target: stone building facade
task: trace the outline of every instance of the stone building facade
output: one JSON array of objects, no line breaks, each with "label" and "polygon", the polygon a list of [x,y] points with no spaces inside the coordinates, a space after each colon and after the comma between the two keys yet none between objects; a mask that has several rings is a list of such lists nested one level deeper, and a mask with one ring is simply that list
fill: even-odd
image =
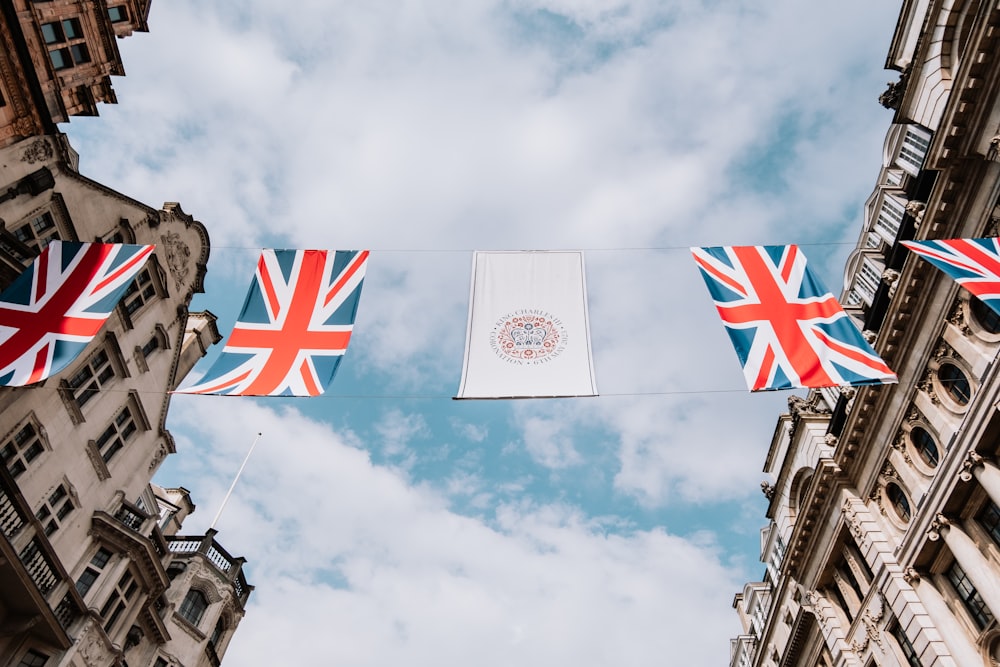
[{"label": "stone building facade", "polygon": [[0,4],[0,147],[34,136],[55,134],[56,123],[68,121],[74,115],[98,115],[97,102],[117,103],[110,76],[125,74],[116,39],[127,37],[135,31],[146,31],[151,0],[8,0]]},{"label": "stone building facade", "polygon": [[77,156],[56,126],[74,115],[94,115],[97,102],[116,102],[109,76],[124,74],[116,40],[146,28],[150,0],[8,0],[0,4],[0,289],[6,287],[53,239],[156,244],[156,248],[97,337],[68,368],[41,383],[23,388],[0,388],[0,630],[0,667],[112,666],[195,667],[219,665],[253,591],[243,572],[244,559],[231,556],[215,539],[215,531],[191,537],[180,534],[182,520],[195,509],[186,489],[164,489],[149,483],[166,456],[176,451],[166,425],[170,393],[219,337],[212,314],[188,311],[194,293],[201,291],[210,249],[206,228],[173,203],[156,210],[80,175]]},{"label": "stone building facade", "polygon": [[1000,209],[1000,4],[994,0],[903,0],[886,65],[900,74],[879,100],[894,112],[875,189],[866,203],[863,229],[846,267],[843,302],[899,377],[899,385],[820,390],[789,399],[789,412],[779,417],[764,466],[768,525],[760,532],[764,580],[748,583],[733,601],[744,632],[731,642],[731,667],[825,666],[974,667],[1000,665],[1000,449],[1000,317],[942,273],[901,246],[900,240],[997,236]]},{"label": "stone building facade", "polygon": [[181,522],[194,507],[186,491],[158,489],[149,482],[166,456],[176,451],[165,425],[170,393],[208,348],[220,339],[212,314],[187,312],[190,299],[201,289],[210,247],[205,227],[171,203],[158,211],[95,183],[76,172],[75,156],[61,135],[29,138],[0,150],[0,191],[7,191],[0,205],[0,252],[5,268],[26,264],[52,239],[152,243],[158,247],[93,343],[66,370],[35,386],[0,389],[0,540],[0,665],[141,665],[150,667],[217,665],[242,616],[251,589],[242,570],[243,559],[230,556],[210,532],[199,537],[177,535]]}]

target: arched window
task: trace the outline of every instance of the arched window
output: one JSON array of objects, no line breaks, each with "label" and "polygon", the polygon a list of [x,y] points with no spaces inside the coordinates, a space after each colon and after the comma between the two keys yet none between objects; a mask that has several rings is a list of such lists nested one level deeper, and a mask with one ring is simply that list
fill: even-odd
[{"label": "arched window", "polygon": [[910,440],[922,461],[932,468],[936,467],[939,461],[939,452],[933,437],[928,431],[921,427],[917,426],[912,429],[909,434]]},{"label": "arched window", "polygon": [[970,296],[969,303],[969,307],[973,317],[982,329],[989,333],[994,334],[1000,333],[1000,315],[980,299],[974,296]]},{"label": "arched window", "polygon": [[963,371],[959,367],[952,363],[947,362],[942,364],[938,370],[938,378],[952,400],[961,405],[967,405],[971,397],[971,386],[968,379]]},{"label": "arched window", "polygon": [[897,484],[889,482],[886,487],[886,494],[889,501],[898,517],[904,521],[909,521],[911,516],[911,510],[909,502],[903,490]]},{"label": "arched window", "polygon": [[208,601],[205,595],[200,591],[196,589],[190,589],[184,599],[179,610],[180,615],[193,625],[197,626],[208,606]]},{"label": "arched window", "polygon": [[214,647],[217,647],[226,629],[225,621],[223,617],[220,617],[217,622],[213,631],[209,639],[209,644]]}]

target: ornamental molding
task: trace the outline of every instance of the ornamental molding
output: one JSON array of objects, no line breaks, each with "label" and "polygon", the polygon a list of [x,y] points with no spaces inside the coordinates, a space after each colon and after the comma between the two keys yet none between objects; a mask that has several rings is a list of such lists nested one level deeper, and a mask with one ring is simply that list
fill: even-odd
[{"label": "ornamental molding", "polygon": [[877,593],[873,598],[869,606],[865,611],[861,618],[865,632],[863,636],[853,641],[851,647],[855,652],[860,654],[866,650],[871,642],[877,645],[880,649],[884,649],[879,625],[885,615],[885,602],[881,593]]},{"label": "ornamental molding", "polygon": [[190,264],[191,252],[190,248],[181,238],[180,233],[169,231],[160,237],[165,256],[165,261],[170,273],[173,277],[176,288],[179,292],[187,281],[191,270]]},{"label": "ornamental molding", "polygon": [[986,465],[986,460],[973,449],[970,449],[962,463],[961,471],[959,473],[959,479],[964,482],[970,482],[973,478],[973,470],[978,467]]},{"label": "ornamental molding", "polygon": [[942,514],[938,512],[930,525],[926,533],[927,536],[930,541],[937,541],[943,537],[952,524],[951,520],[950,520]]}]

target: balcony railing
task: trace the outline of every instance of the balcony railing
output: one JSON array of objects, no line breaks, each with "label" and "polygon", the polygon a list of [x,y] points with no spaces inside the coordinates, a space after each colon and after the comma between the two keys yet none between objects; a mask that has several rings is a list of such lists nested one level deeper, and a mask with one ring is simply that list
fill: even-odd
[{"label": "balcony railing", "polygon": [[244,605],[254,587],[247,583],[242,569],[245,559],[241,557],[234,558],[220,545],[214,539],[215,529],[210,529],[204,537],[179,536],[170,536],[166,538],[170,552],[180,556],[199,553],[203,556],[218,570],[221,575],[230,581],[239,600]]},{"label": "balcony railing", "polygon": [[64,631],[85,611],[82,601],[75,593],[75,589],[41,528],[6,468],[0,465],[0,533],[12,548],[17,549],[17,559],[43,599],[48,603],[51,612]]},{"label": "balcony railing", "polygon": [[116,519],[128,528],[136,532],[140,532],[143,524],[148,517],[143,511],[127,503],[123,502],[118,510],[114,515]]}]

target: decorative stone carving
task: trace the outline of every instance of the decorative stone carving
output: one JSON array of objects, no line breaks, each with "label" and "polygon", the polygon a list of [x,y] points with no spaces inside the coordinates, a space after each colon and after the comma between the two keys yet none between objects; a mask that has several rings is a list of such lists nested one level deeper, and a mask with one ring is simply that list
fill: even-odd
[{"label": "decorative stone carving", "polygon": [[162,444],[158,446],[150,462],[148,469],[151,471],[164,459],[167,454],[166,448]]},{"label": "decorative stone carving", "polygon": [[865,635],[859,639],[852,642],[852,648],[855,652],[860,653],[867,649],[869,643],[873,642],[881,649],[883,645],[880,631],[878,626],[884,616],[885,604],[881,594],[877,594],[873,599],[871,604],[865,611],[861,618],[865,631]]},{"label": "decorative stone carving", "polygon": [[864,541],[864,530],[862,526],[853,502],[849,499],[844,502],[842,508],[842,512],[849,529],[856,541],[861,545]]},{"label": "decorative stone carving", "polygon": [[775,491],[775,487],[767,481],[762,481],[760,484],[761,489],[766,498],[769,500],[773,499]]},{"label": "decorative stone carving", "polygon": [[871,330],[866,329],[861,333],[866,342],[870,345],[874,345],[877,338],[877,333]]},{"label": "decorative stone carving", "polygon": [[977,467],[985,464],[985,459],[973,449],[971,449],[963,462],[961,471],[959,475],[960,480],[967,483],[973,479],[973,469]]},{"label": "decorative stone carving", "polygon": [[912,465],[913,462],[909,454],[908,448],[906,446],[906,442],[908,439],[908,434],[901,429],[892,443],[892,448],[900,452],[901,455],[906,463]]},{"label": "decorative stone carving", "polygon": [[920,581],[920,574],[915,568],[911,567],[907,567],[903,573],[903,578],[911,587],[915,584]]},{"label": "decorative stone carving", "polygon": [[839,437],[831,433],[826,433],[823,439],[824,445],[832,449],[835,449],[839,442]]},{"label": "decorative stone carving", "polygon": [[21,161],[30,164],[47,161],[53,157],[53,150],[51,145],[43,139],[39,138],[26,147],[22,155]]},{"label": "decorative stone carving", "polygon": [[941,513],[937,513],[935,518],[931,523],[927,533],[928,540],[937,541],[942,537],[941,533],[942,529],[949,527],[951,525],[951,521]]},{"label": "decorative stone carving", "polygon": [[186,281],[190,270],[189,263],[191,252],[189,246],[181,240],[180,235],[175,232],[168,232],[160,237],[164,250],[165,261],[170,272],[174,279],[176,287],[179,291]]},{"label": "decorative stone carving", "polygon": [[904,96],[908,80],[910,68],[908,66],[901,71],[899,80],[895,82],[887,82],[887,88],[878,98],[879,103],[884,107],[888,109],[898,110]]},{"label": "decorative stone carving", "polygon": [[915,222],[915,227],[919,228],[921,222],[926,208],[925,202],[917,201],[909,201],[905,207],[905,212],[913,218]]}]

